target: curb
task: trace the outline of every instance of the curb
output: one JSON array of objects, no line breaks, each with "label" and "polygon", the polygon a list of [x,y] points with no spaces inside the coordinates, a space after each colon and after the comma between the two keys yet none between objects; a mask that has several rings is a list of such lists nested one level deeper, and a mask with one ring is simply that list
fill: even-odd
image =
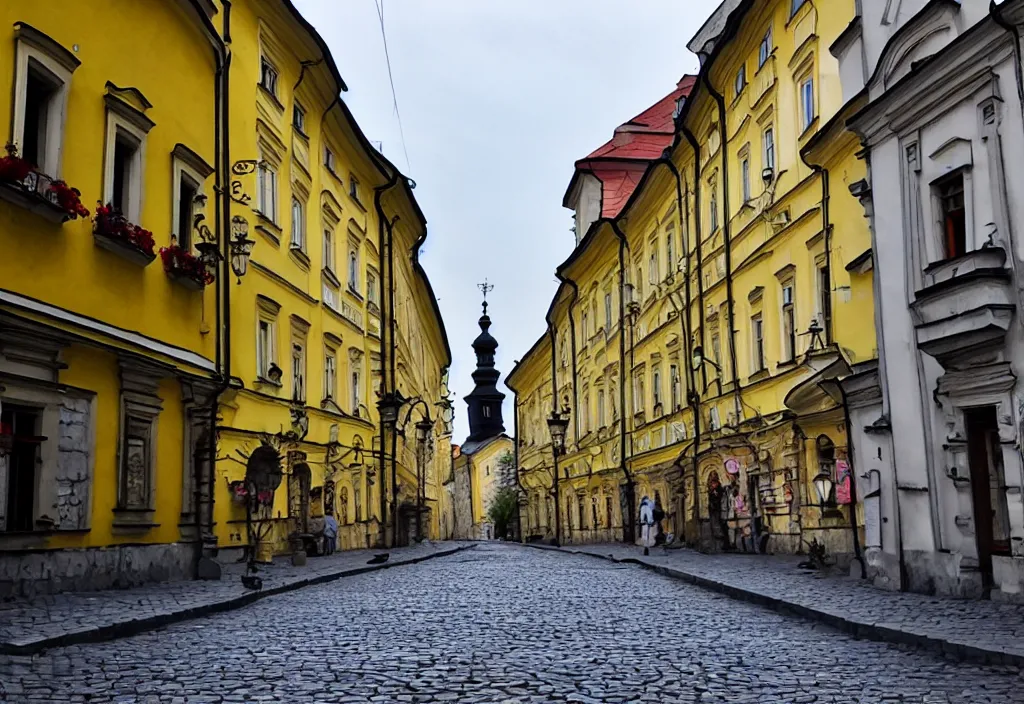
[{"label": "curb", "polygon": [[435,558],[448,556],[477,547],[472,543],[429,554],[377,565],[352,568],[298,580],[255,592],[248,592],[224,600],[176,611],[44,638],[27,643],[0,642],[0,655],[34,655],[51,648],[107,641],[127,637],[209,615],[241,608],[267,597],[366,573],[414,564]]},{"label": "curb", "polygon": [[856,638],[901,645],[909,645],[967,662],[991,665],[1009,665],[1024,669],[1024,653],[1015,653],[936,637],[921,633],[860,621],[746,589],[678,569],[649,563],[635,557],[621,558],[589,551],[526,543],[526,547],[555,552],[585,556],[621,564],[632,564],[664,576],[686,582],[707,590],[717,592],[735,599],[766,607],[777,612],[821,623],[846,633]]}]

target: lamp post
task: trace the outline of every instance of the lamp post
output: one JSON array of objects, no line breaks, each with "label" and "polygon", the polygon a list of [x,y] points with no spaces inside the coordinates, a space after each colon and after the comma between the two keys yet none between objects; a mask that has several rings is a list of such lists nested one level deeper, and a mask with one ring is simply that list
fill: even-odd
[{"label": "lamp post", "polygon": [[559,457],[565,452],[565,440],[569,419],[569,409],[565,407],[561,413],[554,409],[547,420],[547,422],[552,442],[552,448],[554,467],[554,478],[553,482],[555,513],[555,545],[560,547],[561,541],[560,501],[559,488]]}]

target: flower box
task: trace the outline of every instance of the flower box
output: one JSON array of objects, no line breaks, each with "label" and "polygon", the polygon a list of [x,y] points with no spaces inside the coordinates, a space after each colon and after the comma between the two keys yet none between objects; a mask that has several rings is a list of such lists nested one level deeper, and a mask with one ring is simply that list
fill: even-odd
[{"label": "flower box", "polygon": [[89,212],[81,203],[79,191],[60,180],[55,180],[35,170],[29,162],[19,157],[15,145],[9,144],[5,146],[6,156],[0,157],[0,198],[41,216],[48,221],[58,224],[80,217],[89,217]]},{"label": "flower box", "polygon": [[213,283],[215,279],[198,257],[175,244],[159,250],[165,271],[170,278],[186,288],[196,291],[200,291],[207,285]]},{"label": "flower box", "polygon": [[154,250],[155,243],[151,232],[131,223],[111,206],[98,205],[92,225],[96,245],[141,266],[146,266],[156,258]]}]

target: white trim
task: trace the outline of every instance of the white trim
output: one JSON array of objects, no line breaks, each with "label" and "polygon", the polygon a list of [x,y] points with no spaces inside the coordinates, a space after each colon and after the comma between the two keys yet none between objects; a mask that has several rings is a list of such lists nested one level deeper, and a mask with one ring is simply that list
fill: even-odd
[{"label": "white trim", "polygon": [[[204,195],[204,185],[205,179],[193,168],[180,158],[172,156],[172,184],[171,233],[177,235],[179,231],[179,206],[181,179],[184,176],[193,181],[196,186],[196,198]],[[194,244],[192,234],[192,227],[190,222],[189,231],[189,245]],[[193,202],[192,213],[194,218],[196,206]]]},{"label": "white trim", "polygon": [[47,127],[45,141],[45,153],[39,165],[41,171],[56,179],[60,177],[62,164],[64,129],[66,123],[68,99],[72,73],[51,56],[19,37],[16,41],[16,65],[14,95],[14,109],[12,129],[12,140],[22,151],[24,143],[25,115],[28,73],[30,60],[34,62],[55,81],[60,84],[48,107],[47,114]]},{"label": "white trim", "polygon": [[61,308],[37,301],[0,288],[0,304],[6,304],[63,321],[89,331],[101,334],[122,342],[130,344],[206,371],[215,371],[216,367],[213,361],[199,354],[149,338],[140,334],[124,330],[99,321],[92,320]]},{"label": "white trim", "polygon": [[131,158],[125,185],[128,192],[123,214],[132,224],[139,224],[143,205],[145,178],[145,168],[146,132],[135,126],[108,108],[106,126],[106,139],[104,152],[103,203],[108,204],[113,202],[114,157],[117,135],[121,132],[136,143],[134,152]]}]

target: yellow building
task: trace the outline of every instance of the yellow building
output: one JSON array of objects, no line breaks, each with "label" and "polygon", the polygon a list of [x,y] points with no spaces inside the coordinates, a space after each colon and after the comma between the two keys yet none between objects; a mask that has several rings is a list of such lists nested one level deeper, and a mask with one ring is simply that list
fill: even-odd
[{"label": "yellow building", "polygon": [[[703,63],[697,81],[675,109],[673,138],[664,158],[654,158],[625,204],[614,212],[580,218],[587,197],[585,181],[568,202],[576,208],[578,247],[558,269],[561,284],[548,315],[550,343],[535,345],[513,375],[520,423],[540,428],[553,406],[545,401],[544,365],[531,357],[552,354],[559,408],[570,409],[566,454],[559,459],[562,542],[604,540],[611,534],[631,536],[639,498],[649,495],[665,510],[664,532],[701,547],[799,551],[816,538],[836,555],[855,552],[848,505],[854,475],[848,458],[844,409],[834,380],[848,372],[849,366],[875,357],[868,230],[849,189],[864,177],[853,141],[840,135],[842,99],[836,62],[827,49],[854,18],[854,2],[841,0],[822,13],[814,3],[790,0],[724,3],[690,44]],[[550,486],[550,464],[538,453],[536,477],[523,479],[534,487]],[[531,506],[528,513],[545,515],[541,506]]]},{"label": "yellow building", "polygon": [[[324,42],[288,0],[225,4],[205,0],[133,2],[130,9],[103,1],[52,13],[22,1],[5,5],[2,15],[11,35],[7,50],[8,135],[19,152],[0,161],[0,235],[8,255],[0,265],[0,464],[0,591],[76,588],[191,575],[200,553],[225,559],[252,542],[246,523],[247,470],[270,467],[277,490],[260,500],[261,555],[315,547],[325,512],[337,515],[340,548],[400,543],[441,533],[437,504],[449,459],[450,415],[444,382],[451,355],[435,298],[417,256],[427,228],[408,179],[372,147],[339,96],[345,86]],[[394,428],[382,443],[377,404],[382,394],[402,402]],[[71,220],[73,187],[87,208]]]},{"label": "yellow building", "polygon": [[[157,251],[171,244],[172,233],[189,232],[196,207],[189,194],[213,194],[216,137],[215,110],[219,39],[200,3],[142,2],[129,4],[100,0],[86,4],[64,3],[60,9],[32,2],[5,2],[0,10],[0,26],[7,33],[0,49],[0,88],[12,105],[0,112],[3,135],[18,150],[0,163],[0,331],[0,593],[99,587],[187,576],[195,560],[194,493],[189,489],[208,423],[216,370],[213,326],[216,315],[212,286],[166,273]],[[98,213],[98,200],[119,207],[128,222]],[[72,216],[70,188],[78,189],[85,212]]]}]

